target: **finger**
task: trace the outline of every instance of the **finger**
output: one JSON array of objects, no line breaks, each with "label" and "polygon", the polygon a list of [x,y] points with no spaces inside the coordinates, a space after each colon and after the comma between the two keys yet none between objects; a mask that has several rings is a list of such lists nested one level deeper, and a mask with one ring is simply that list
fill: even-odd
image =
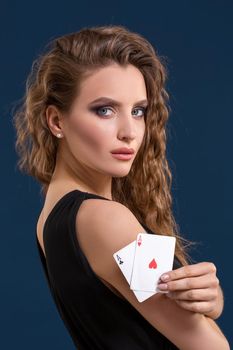
[{"label": "finger", "polygon": [[177,300],[192,301],[207,301],[216,299],[217,295],[216,290],[214,290],[210,288],[207,288],[203,289],[194,289],[183,291],[175,292],[171,292],[164,294],[171,299]]},{"label": "finger", "polygon": [[213,307],[211,303],[204,301],[203,302],[201,301],[191,302],[193,301],[184,301],[176,300],[176,303],[183,308],[190,311],[195,312],[201,313],[204,314],[211,312],[213,309]]},{"label": "finger", "polygon": [[[160,278],[162,281],[166,281],[175,280],[187,277],[204,275],[205,274],[211,273],[211,272],[216,274],[217,269],[215,265],[211,262],[201,262],[199,263],[190,265],[186,265],[177,269],[168,272],[161,275]],[[167,276],[166,278],[164,277]]]},{"label": "finger", "polygon": [[219,286],[219,281],[217,277],[213,277],[213,275],[205,275],[197,277],[193,278],[193,277],[189,278],[185,278],[168,282],[160,284],[159,282],[158,287],[161,290],[167,290],[171,291],[180,290],[188,290],[193,289],[208,288],[212,288],[217,289],[218,284]]}]

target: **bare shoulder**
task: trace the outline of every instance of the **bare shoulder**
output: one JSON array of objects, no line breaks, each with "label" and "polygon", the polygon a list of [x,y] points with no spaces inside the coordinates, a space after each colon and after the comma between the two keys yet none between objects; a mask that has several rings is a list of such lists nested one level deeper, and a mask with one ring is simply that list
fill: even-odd
[{"label": "bare shoulder", "polygon": [[134,225],[141,230],[141,229],[145,230],[140,224],[134,215],[127,207],[120,203],[112,200],[113,201],[107,200],[90,198],[83,201],[80,207],[79,212],[80,217],[88,219],[90,218],[90,215],[93,215],[90,224],[94,223],[97,224],[111,224],[113,218],[119,220],[118,225],[123,225],[129,223],[129,219],[131,225]]},{"label": "bare shoulder", "polygon": [[[98,258],[99,254],[106,254],[108,256],[136,239],[137,234],[140,232],[145,232],[145,230],[138,221],[131,211],[124,205],[118,202],[99,199],[92,199],[92,198],[83,201],[79,209],[76,219],[76,232],[80,241],[88,255],[91,261],[97,274],[102,272],[102,265],[100,261],[104,259],[100,259],[98,264],[95,258]],[[104,279],[107,276],[103,276]]]},{"label": "bare shoulder", "polygon": [[[92,266],[94,270],[97,274],[101,275],[102,263],[103,259],[98,260],[99,254],[106,252],[107,256],[133,241],[135,238],[135,233],[143,232],[144,228],[140,224],[131,211],[119,202],[92,198],[83,201],[76,217],[76,232],[79,242]],[[127,234],[125,234],[125,228],[127,225],[134,229],[129,230]],[[105,280],[106,276],[102,276]]]},{"label": "bare shoulder", "polygon": [[225,339],[215,328],[210,324],[205,316],[183,309],[174,300],[167,298],[163,293],[158,293],[141,303],[137,300],[128,283],[121,272],[113,257],[115,252],[136,239],[138,233],[146,231],[132,212],[126,207],[118,202],[99,199],[89,199],[83,201],[76,216],[76,232],[80,245],[84,252],[92,268],[97,275],[109,283],[114,288],[154,327],[164,335],[177,346],[180,350],[212,349],[229,349]]}]

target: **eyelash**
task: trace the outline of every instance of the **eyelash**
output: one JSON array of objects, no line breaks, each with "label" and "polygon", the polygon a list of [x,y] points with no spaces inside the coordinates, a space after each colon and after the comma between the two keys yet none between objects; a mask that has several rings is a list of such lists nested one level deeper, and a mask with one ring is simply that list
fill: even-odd
[{"label": "eyelash", "polygon": [[[107,106],[103,105],[105,106],[101,106],[95,107],[92,109],[97,115],[101,117],[105,117],[104,119],[107,119],[109,117],[107,114],[106,118],[105,115],[99,115],[97,112],[101,109],[110,109],[111,111],[111,107]],[[145,112],[141,115],[137,117],[142,118],[143,118],[147,110],[147,107],[143,107],[139,106],[140,107],[136,107],[133,109],[139,109],[144,111]]]}]

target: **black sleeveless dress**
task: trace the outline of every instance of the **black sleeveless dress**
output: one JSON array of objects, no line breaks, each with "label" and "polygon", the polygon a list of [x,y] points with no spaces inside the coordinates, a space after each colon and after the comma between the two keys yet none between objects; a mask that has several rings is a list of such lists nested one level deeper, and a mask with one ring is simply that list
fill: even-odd
[{"label": "black sleeveless dress", "polygon": [[[39,255],[50,291],[58,311],[77,349],[82,350],[177,350],[178,348],[148,322],[128,301],[117,296],[101,281],[91,268],[78,242],[75,225],[77,212],[83,200],[90,198],[108,199],[104,197],[78,190],[74,190],[65,194],[55,205],[48,216],[44,225],[43,240],[46,252],[46,260],[36,234],[36,239]],[[175,257],[173,269],[183,266]],[[141,223],[146,232],[154,234],[150,229]]]}]

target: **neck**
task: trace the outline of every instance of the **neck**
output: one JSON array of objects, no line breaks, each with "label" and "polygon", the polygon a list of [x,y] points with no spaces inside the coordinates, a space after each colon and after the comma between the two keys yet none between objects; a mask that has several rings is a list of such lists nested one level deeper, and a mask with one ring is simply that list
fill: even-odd
[{"label": "neck", "polygon": [[50,184],[55,184],[63,188],[76,188],[82,191],[91,193],[99,195],[112,200],[112,194],[111,190],[112,186],[112,177],[104,175],[89,167],[84,164],[79,163],[71,157],[63,155],[58,152],[55,167]]}]

